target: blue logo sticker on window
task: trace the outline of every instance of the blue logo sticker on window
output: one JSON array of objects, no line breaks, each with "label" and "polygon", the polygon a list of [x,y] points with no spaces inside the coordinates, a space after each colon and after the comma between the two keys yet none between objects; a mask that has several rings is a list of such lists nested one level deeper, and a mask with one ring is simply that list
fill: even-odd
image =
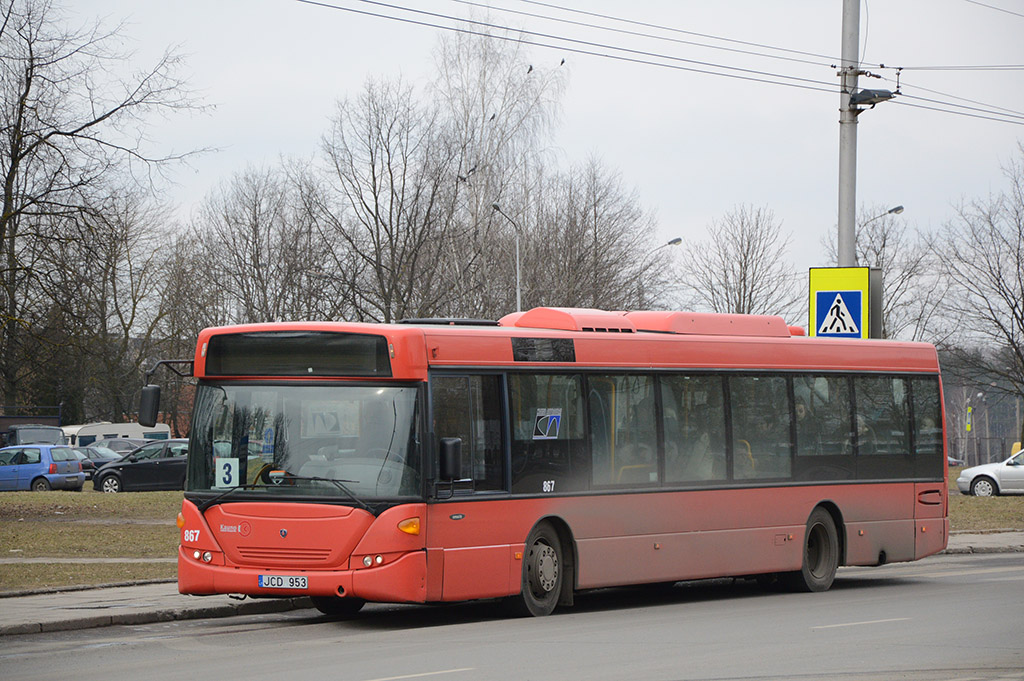
[{"label": "blue logo sticker on window", "polygon": [[550,440],[557,439],[559,431],[561,418],[561,408],[538,408],[536,414],[535,427],[533,437],[534,440]]}]

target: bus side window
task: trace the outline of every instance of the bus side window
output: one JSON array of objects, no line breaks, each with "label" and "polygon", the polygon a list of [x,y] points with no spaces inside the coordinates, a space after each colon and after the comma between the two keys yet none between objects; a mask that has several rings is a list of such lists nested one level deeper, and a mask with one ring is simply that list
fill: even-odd
[{"label": "bus side window", "polygon": [[905,477],[913,474],[913,459],[909,444],[909,421],[908,398],[905,378],[890,376],[859,376],[854,378],[854,386],[857,469],[858,479],[881,479]]},{"label": "bus side window", "polygon": [[665,413],[664,425],[665,435],[665,480],[669,482],[724,480],[727,474],[725,440],[725,422],[723,380],[720,376],[700,375],[673,375],[661,377],[662,402]]},{"label": "bus side window", "polygon": [[588,377],[591,429],[593,483],[599,485],[648,485],[658,482],[657,453],[656,408],[653,376],[622,374],[618,375],[598,375]]},{"label": "bus side window", "polygon": [[910,379],[913,414],[913,426],[915,465],[915,474],[919,477],[939,479],[943,476],[942,435],[942,417],[939,396],[939,384],[936,378]]},{"label": "bus side window", "polygon": [[792,454],[791,423],[787,380],[780,376],[734,376],[729,378],[733,431],[733,475],[735,479],[762,479],[787,478],[791,477]]},{"label": "bus side window", "polygon": [[511,452],[512,493],[533,494],[557,493],[587,489],[589,469],[583,421],[584,417],[582,377],[578,375],[513,373],[508,375],[508,385],[512,435]]},{"label": "bus side window", "polygon": [[504,448],[502,442],[501,396],[501,381],[498,375],[470,375],[466,376],[437,376],[431,380],[433,405],[434,431],[436,439],[435,451],[440,451],[439,443],[441,438],[457,437],[462,439],[462,477],[474,479],[474,489],[478,491],[497,491],[506,489],[504,474]]}]

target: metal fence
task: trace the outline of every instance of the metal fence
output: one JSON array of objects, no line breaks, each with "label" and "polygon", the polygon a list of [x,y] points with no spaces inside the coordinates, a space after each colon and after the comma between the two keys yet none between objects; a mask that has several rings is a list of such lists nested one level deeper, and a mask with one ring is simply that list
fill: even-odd
[{"label": "metal fence", "polygon": [[971,435],[964,437],[948,436],[948,455],[963,462],[968,466],[972,466],[986,463],[1001,462],[1010,456],[1015,439],[1002,437],[976,437]]}]

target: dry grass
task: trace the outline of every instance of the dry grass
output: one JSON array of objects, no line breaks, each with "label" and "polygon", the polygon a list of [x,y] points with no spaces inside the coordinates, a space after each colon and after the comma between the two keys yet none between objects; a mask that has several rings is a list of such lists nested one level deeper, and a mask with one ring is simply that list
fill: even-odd
[{"label": "dry grass", "polygon": [[172,521],[159,524],[134,522],[120,523],[93,523],[86,521],[25,521],[0,521],[0,558],[33,558],[40,557],[63,558],[143,558],[176,557],[179,539],[178,529]]},{"label": "dry grass", "polygon": [[86,490],[80,493],[60,491],[40,492],[0,492],[0,521],[15,520],[108,520],[166,520],[173,523],[181,507],[183,493],[179,491],[107,494],[92,491],[87,482]]},{"label": "dry grass", "polygon": [[1024,531],[1024,496],[1006,496],[982,498],[960,494],[955,482],[962,468],[949,468],[949,513],[951,530],[955,532],[980,532],[996,530],[1007,530]]},{"label": "dry grass", "polygon": [[96,586],[148,580],[176,579],[176,563],[129,563],[85,563],[69,564],[47,563],[5,564],[0,569],[0,593],[38,589],[65,588],[73,586]]},{"label": "dry grass", "polygon": [[104,563],[7,563],[0,565],[0,592],[79,585],[96,585],[152,579],[167,579],[176,577],[176,562],[154,563],[134,562],[139,559],[176,557],[179,534],[174,522],[181,505],[182,492],[158,492],[103,494],[86,490],[80,493],[55,491],[47,492],[0,492],[0,558],[42,558],[65,559],[88,558],[123,558],[124,562]]}]

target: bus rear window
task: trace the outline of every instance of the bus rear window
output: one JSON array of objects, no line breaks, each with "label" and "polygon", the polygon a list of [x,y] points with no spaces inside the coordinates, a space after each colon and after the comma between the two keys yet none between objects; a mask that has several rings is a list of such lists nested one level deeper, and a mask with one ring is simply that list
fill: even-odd
[{"label": "bus rear window", "polygon": [[302,331],[275,331],[218,335],[211,338],[207,349],[206,374],[212,376],[275,376],[388,377],[392,376],[386,337],[362,334]]}]

